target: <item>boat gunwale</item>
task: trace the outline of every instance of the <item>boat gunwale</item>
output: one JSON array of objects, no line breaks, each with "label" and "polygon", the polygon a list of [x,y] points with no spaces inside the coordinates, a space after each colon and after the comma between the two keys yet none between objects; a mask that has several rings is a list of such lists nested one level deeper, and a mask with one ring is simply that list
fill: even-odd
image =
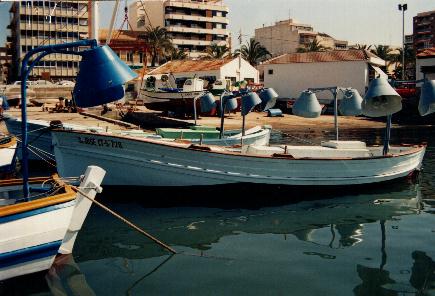
[{"label": "boat gunwale", "polygon": [[[60,186],[63,187],[65,192],[42,198],[20,203],[0,207],[0,218],[22,213],[43,208],[63,203],[69,202],[75,199],[77,195],[70,185],[65,184],[64,182],[60,180],[59,176],[54,175],[52,179]],[[17,178],[12,181],[18,180]]]},{"label": "boat gunwale", "polygon": [[16,137],[11,137],[9,142],[2,144],[0,144],[0,149],[3,149],[10,148],[15,145],[17,144],[17,140]]},{"label": "boat gunwale", "polygon": [[[110,137],[130,140],[136,142],[143,142],[154,145],[163,146],[185,150],[193,150],[199,152],[226,155],[255,158],[270,159],[279,159],[291,161],[296,161],[300,160],[304,161],[311,160],[339,161],[348,160],[359,160],[382,159],[395,158],[419,153],[427,148],[427,143],[412,145],[412,148],[406,151],[394,154],[390,154],[378,156],[360,157],[322,158],[311,158],[307,157],[301,158],[294,158],[286,157],[282,157],[270,155],[251,155],[238,153],[230,151],[224,151],[221,147],[213,145],[202,145],[206,147],[210,147],[210,150],[198,149],[196,145],[183,146],[178,145],[172,142],[162,142],[154,139],[146,138],[138,138],[126,135],[115,135],[103,132],[99,133],[95,133],[90,131],[79,131],[58,129],[54,129],[53,131],[60,132],[78,134],[83,134],[99,136],[108,136]],[[410,147],[410,144],[400,144],[391,147]],[[212,147],[216,147],[217,149],[213,151]]]}]

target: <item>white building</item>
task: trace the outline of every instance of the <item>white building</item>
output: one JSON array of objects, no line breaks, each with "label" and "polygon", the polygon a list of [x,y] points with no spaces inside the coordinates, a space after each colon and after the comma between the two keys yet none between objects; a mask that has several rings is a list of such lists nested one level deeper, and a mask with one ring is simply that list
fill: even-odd
[{"label": "white building", "polygon": [[222,0],[143,0],[135,2],[129,6],[129,19],[133,30],[140,30],[144,31],[148,26],[157,27],[157,26],[166,28],[170,34],[174,46],[185,51],[190,57],[194,58],[203,55],[207,47],[214,43],[221,46],[224,45],[229,46],[229,32],[228,28],[229,21],[227,17],[229,10]]},{"label": "white building", "polygon": [[175,79],[180,78],[191,78],[195,76],[200,78],[225,79],[231,81],[231,83],[238,81],[245,80],[249,82],[258,83],[259,79],[259,73],[257,69],[252,66],[246,61],[243,59],[236,58],[234,59],[199,60],[177,60],[168,62],[155,69],[147,74],[147,77],[154,76],[157,78],[164,74],[172,74]]},{"label": "white building", "polygon": [[[364,95],[368,86],[370,77],[374,77],[375,71],[381,75],[386,75],[378,66],[385,66],[386,62],[373,54],[365,50],[338,50],[336,51],[314,52],[287,54],[271,59],[260,65],[264,70],[264,87],[273,87],[282,98],[297,98],[303,90],[310,88],[329,87],[333,86],[350,87],[357,89],[361,95]],[[326,99],[331,97],[331,93],[323,92],[316,95],[320,99]]]},{"label": "white building", "polygon": [[430,48],[425,50],[418,54],[417,53],[416,66],[416,80],[419,80],[424,78],[425,77],[430,80],[435,80],[435,48]]}]

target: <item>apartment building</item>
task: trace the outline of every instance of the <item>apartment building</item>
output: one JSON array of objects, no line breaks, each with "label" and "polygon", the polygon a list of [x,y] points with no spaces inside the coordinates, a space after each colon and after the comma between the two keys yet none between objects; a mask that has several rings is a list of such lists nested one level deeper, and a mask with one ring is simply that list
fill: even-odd
[{"label": "apartment building", "polygon": [[428,48],[435,47],[435,10],[431,11],[419,13],[413,19],[413,39],[414,47],[417,53],[421,52]]},{"label": "apartment building", "polygon": [[[10,24],[7,28],[11,30],[11,35],[7,40],[13,44],[13,50],[11,75],[12,79],[19,79],[20,63],[27,52],[36,47],[43,45],[56,44],[75,41],[88,37],[88,0],[64,0],[62,1],[17,1],[13,3],[10,9]],[[80,57],[72,55],[58,54],[52,54],[43,58],[41,62],[35,67],[30,78],[41,78],[49,80],[74,79],[77,73]]]},{"label": "apartment building", "polygon": [[255,40],[259,42],[268,49],[272,56],[276,56],[288,53],[292,53],[296,52],[298,48],[306,46],[314,40],[318,40],[323,46],[333,49],[348,49],[348,41],[337,40],[327,34],[314,31],[314,29],[311,25],[299,23],[292,19],[278,21],[273,25],[255,29]]},{"label": "apartment building", "polygon": [[171,37],[175,47],[185,51],[189,57],[194,58],[204,55],[207,47],[214,43],[220,45],[224,45],[229,46],[229,32],[228,27],[229,21],[227,16],[229,11],[228,7],[220,0],[144,0],[137,1],[129,6],[129,19],[134,30],[139,30],[144,31],[149,26],[155,27],[159,26],[167,29]]}]

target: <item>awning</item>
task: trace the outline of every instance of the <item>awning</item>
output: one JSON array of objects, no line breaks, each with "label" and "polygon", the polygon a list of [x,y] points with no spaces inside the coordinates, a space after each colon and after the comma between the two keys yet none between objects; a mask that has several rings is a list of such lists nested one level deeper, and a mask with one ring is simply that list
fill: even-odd
[{"label": "awning", "polygon": [[379,74],[381,78],[383,78],[388,79],[388,75],[382,70],[378,67],[371,64],[370,65],[375,71],[375,72]]}]

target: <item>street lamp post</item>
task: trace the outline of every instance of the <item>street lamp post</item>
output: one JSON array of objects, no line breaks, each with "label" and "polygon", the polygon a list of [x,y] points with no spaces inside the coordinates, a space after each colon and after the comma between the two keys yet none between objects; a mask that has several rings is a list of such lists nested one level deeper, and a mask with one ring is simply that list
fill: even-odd
[{"label": "street lamp post", "polygon": [[405,33],[404,29],[405,25],[405,20],[404,18],[405,12],[407,9],[407,4],[399,4],[398,7],[399,11],[402,11],[402,80],[405,80]]}]

